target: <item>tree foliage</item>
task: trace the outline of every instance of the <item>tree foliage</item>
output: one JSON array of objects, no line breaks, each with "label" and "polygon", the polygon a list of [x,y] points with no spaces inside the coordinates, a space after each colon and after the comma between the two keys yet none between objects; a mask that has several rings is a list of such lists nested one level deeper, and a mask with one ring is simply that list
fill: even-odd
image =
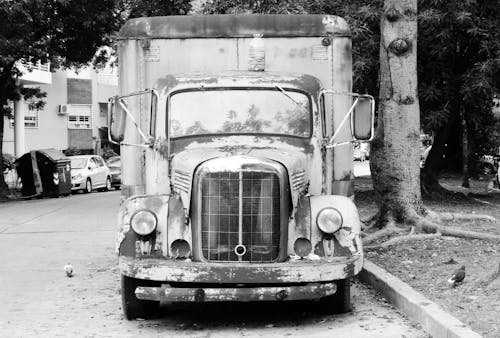
[{"label": "tree foliage", "polygon": [[122,0],[120,6],[124,18],[149,17],[155,16],[178,15],[185,15],[191,10],[191,1],[187,0],[150,0],[152,1],[144,0],[140,1],[136,0]]},{"label": "tree foliage", "polygon": [[220,0],[209,0],[203,5],[202,12],[204,14],[249,14],[253,13],[258,14],[303,14],[308,12],[308,8],[309,6],[308,1],[300,0],[295,1],[291,0],[272,0],[268,1],[258,0],[232,0],[228,1]]},{"label": "tree foliage", "polygon": [[109,33],[118,29],[117,12],[113,10],[115,6],[114,0],[107,0],[90,2],[83,0],[60,1],[50,0],[43,1],[29,0],[23,1],[5,0],[0,3],[0,59],[0,107],[4,113],[9,111],[4,107],[6,100],[17,100],[21,95],[32,96],[37,93],[32,89],[28,89],[16,83],[16,78],[21,75],[15,62],[23,59],[27,61],[35,62],[39,61],[46,62],[50,61],[53,69],[62,66],[78,66],[88,62],[92,58],[99,47],[111,43]]},{"label": "tree foliage", "polygon": [[[500,144],[500,140],[494,138],[494,126],[492,113],[493,97],[499,91],[500,79],[500,7],[497,0],[486,0],[478,1],[472,0],[453,2],[434,0],[420,0],[419,25],[419,91],[423,129],[436,135],[436,153],[427,158],[433,163],[425,164],[429,171],[437,172],[442,164],[443,154],[452,159],[454,154],[459,153],[460,145],[460,113],[465,118],[472,149],[471,154],[482,154],[489,153]],[[446,143],[446,147],[439,146]]]}]

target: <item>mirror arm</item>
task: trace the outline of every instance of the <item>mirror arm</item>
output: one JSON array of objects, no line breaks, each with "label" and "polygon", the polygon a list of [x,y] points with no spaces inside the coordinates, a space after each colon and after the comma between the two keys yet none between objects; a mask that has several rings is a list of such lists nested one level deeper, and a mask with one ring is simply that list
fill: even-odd
[{"label": "mirror arm", "polygon": [[[326,148],[330,148],[335,146],[335,142],[334,144],[333,142],[335,138],[342,128],[345,123],[352,113],[355,107],[359,100],[359,97],[357,97],[347,113],[341,122],[339,126],[333,135],[328,142],[326,146]],[[337,144],[337,145],[341,145],[344,143],[339,143],[341,144]],[[350,143],[350,140],[349,142],[346,143]]]},{"label": "mirror arm", "polygon": [[152,141],[148,138],[146,136],[142,131],[138,124],[131,113],[129,111],[125,104],[124,104],[122,99],[120,98],[118,101],[122,108],[123,108],[127,115],[133,123],[140,135],[143,139],[147,145],[148,148],[149,146],[149,145],[151,142]]},{"label": "mirror arm", "polygon": [[350,144],[353,142],[351,141],[345,141],[347,142],[335,143],[330,143],[330,142],[325,145],[325,149],[326,147],[327,149],[336,147]]},{"label": "mirror arm", "polygon": [[150,144],[135,144],[120,142],[122,143],[118,143],[122,146],[132,146],[144,148],[150,148],[153,146]]}]

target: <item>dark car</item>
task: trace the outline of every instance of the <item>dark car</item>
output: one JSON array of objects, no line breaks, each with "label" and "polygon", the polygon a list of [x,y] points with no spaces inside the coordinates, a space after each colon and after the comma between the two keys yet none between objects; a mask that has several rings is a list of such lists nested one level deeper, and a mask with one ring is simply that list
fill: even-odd
[{"label": "dark car", "polygon": [[110,170],[111,180],[111,184],[113,188],[119,189],[121,186],[121,161],[120,156],[113,156],[107,160],[107,166],[108,166]]}]

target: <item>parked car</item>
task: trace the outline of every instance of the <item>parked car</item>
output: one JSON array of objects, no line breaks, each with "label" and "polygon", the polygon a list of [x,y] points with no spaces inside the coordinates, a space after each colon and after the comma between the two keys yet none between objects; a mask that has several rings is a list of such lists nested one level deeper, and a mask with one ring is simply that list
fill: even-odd
[{"label": "parked car", "polygon": [[353,155],[354,160],[364,161],[369,158],[369,143],[364,142],[360,142],[355,144],[354,148]]},{"label": "parked car", "polygon": [[432,145],[428,145],[427,147],[423,148],[421,148],[420,163],[420,168],[424,168],[426,160],[432,148]]},{"label": "parked car", "polygon": [[95,155],[80,155],[78,156],[70,156],[71,164],[71,175],[72,191],[81,191],[89,193],[96,189],[105,190],[111,190],[111,177],[110,170],[105,163],[102,157]]},{"label": "parked car", "polygon": [[113,156],[107,160],[107,166],[109,167],[111,176],[111,183],[112,187],[119,189],[121,186],[121,160],[120,156]]},{"label": "parked car", "polygon": [[500,189],[500,170],[497,170],[496,177],[496,184],[499,189]]},{"label": "parked car", "polygon": [[478,168],[480,173],[484,175],[490,175],[496,173],[497,171],[500,160],[500,155],[484,155],[478,159]]}]

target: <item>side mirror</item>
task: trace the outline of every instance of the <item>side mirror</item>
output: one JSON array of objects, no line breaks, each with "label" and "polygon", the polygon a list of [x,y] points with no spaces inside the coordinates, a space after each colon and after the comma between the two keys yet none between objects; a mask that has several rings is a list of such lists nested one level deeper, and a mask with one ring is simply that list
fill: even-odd
[{"label": "side mirror", "polygon": [[[321,116],[323,125],[327,125],[327,109],[330,114],[333,114],[333,108],[327,108],[324,103],[326,102],[325,97],[326,94],[333,95],[332,100],[340,99],[345,101],[346,97],[350,97],[351,103],[350,108],[344,113],[340,110],[335,113],[343,115],[343,119],[333,132],[333,136],[325,135],[327,138],[324,144],[325,148],[331,148],[349,144],[355,141],[369,141],[373,138],[374,132],[374,121],[375,101],[373,97],[365,94],[363,95],[352,93],[337,92],[332,90],[322,90],[320,94],[320,99],[323,103]],[[341,142],[336,142],[336,140],[341,133],[342,129],[347,128],[347,121],[351,120],[351,140],[345,140],[345,136]]]},{"label": "side mirror", "polygon": [[112,97],[109,101],[108,105],[109,119],[108,117],[109,132],[109,136],[110,140],[119,143],[123,141],[124,137],[126,117],[126,113],[122,105],[125,102],[120,102],[120,98],[116,97]]},{"label": "side mirror", "polygon": [[361,96],[357,98],[357,102],[352,113],[351,118],[351,126],[352,134],[355,140],[364,141],[368,141],[372,139],[373,135],[374,116],[375,102],[374,98],[370,96]]},{"label": "side mirror", "polygon": [[[108,138],[112,143],[143,147],[150,147],[156,126],[156,118],[158,98],[158,94],[156,90],[147,90],[136,92],[121,96],[116,96],[109,99],[108,108]],[[123,143],[125,136],[125,132],[127,120],[134,125],[143,141],[143,144],[127,144]],[[141,119],[146,116],[149,118],[149,128],[144,132],[140,127],[135,119]]]}]

